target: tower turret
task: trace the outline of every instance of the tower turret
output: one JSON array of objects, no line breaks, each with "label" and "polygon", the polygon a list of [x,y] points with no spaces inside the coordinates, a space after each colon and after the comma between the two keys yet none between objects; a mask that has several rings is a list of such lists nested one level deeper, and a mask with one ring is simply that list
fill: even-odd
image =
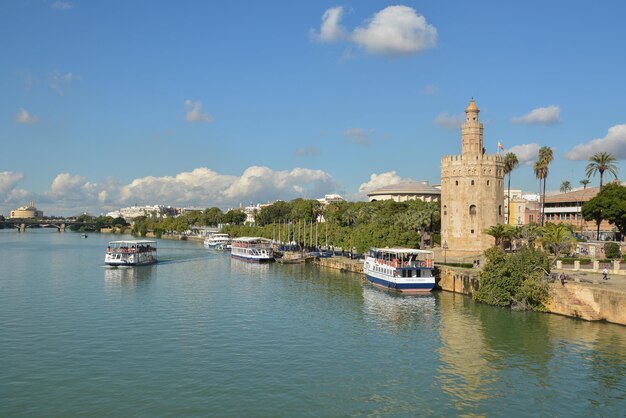
[{"label": "tower turret", "polygon": [[479,122],[478,115],[480,111],[477,107],[473,98],[472,98],[468,106],[465,111],[466,115],[466,119],[461,128],[462,134],[462,156],[479,156],[483,154],[483,124]]}]

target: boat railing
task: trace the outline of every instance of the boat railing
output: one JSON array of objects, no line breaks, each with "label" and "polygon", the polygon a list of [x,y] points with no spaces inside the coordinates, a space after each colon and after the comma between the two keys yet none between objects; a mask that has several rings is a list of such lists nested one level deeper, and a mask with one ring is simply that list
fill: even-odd
[{"label": "boat railing", "polygon": [[385,260],[381,259],[375,259],[376,263],[385,265],[389,266],[393,268],[433,268],[433,259],[417,260],[412,260],[410,261],[398,259]]}]

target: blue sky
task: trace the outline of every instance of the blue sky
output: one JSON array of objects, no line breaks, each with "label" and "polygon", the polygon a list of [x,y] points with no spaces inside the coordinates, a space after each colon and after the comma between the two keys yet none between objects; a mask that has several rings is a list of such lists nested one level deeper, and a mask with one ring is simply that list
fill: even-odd
[{"label": "blue sky", "polygon": [[[0,214],[34,200],[46,214],[98,213],[137,203],[226,208],[256,202],[339,193],[351,199],[361,199],[367,189],[410,178],[438,183],[440,156],[460,152],[459,119],[472,96],[480,109],[488,152],[496,153],[498,141],[525,161],[534,162],[538,146],[552,146],[555,156],[548,178],[548,189],[557,190],[564,179],[578,185],[590,154],[609,150],[621,160],[626,158],[626,59],[624,52],[626,3],[621,1],[585,2],[572,1],[480,2],[407,1],[400,3],[377,1],[269,1],[215,2],[13,0],[0,5],[0,90]],[[531,192],[539,187],[529,164],[513,171],[512,186]]]}]

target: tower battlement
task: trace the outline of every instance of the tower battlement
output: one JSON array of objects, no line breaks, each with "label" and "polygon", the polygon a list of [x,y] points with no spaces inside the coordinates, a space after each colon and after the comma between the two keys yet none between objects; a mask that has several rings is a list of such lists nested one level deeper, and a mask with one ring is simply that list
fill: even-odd
[{"label": "tower battlement", "polygon": [[467,162],[476,161],[489,161],[504,162],[504,156],[497,154],[489,154],[475,155],[469,156],[461,154],[454,154],[452,155],[447,155],[442,157],[441,160],[442,164],[457,161],[469,161]]}]

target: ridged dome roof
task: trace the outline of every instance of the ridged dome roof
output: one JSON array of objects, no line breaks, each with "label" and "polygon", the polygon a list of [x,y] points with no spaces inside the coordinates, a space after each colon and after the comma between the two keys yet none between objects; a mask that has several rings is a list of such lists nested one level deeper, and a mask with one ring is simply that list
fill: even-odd
[{"label": "ridged dome roof", "polygon": [[470,101],[470,103],[466,109],[466,112],[471,111],[479,111],[475,103],[475,100],[472,98]]}]

